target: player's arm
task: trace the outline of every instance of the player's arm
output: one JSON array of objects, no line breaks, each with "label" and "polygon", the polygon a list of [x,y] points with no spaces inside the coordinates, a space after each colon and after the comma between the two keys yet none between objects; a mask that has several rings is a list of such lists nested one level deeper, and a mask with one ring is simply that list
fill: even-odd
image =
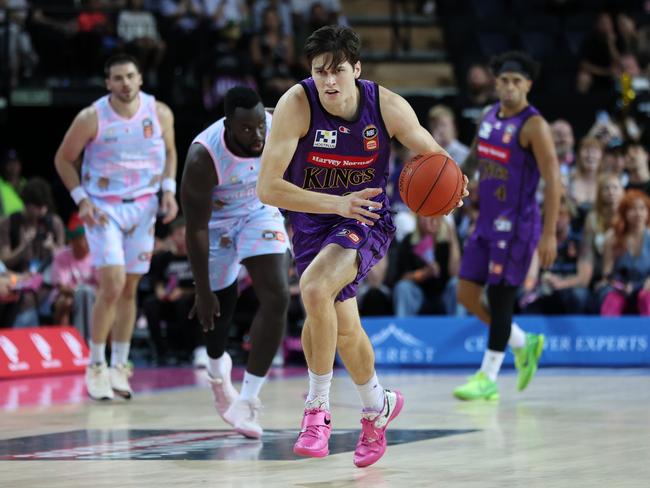
[{"label": "player's arm", "polygon": [[[401,143],[411,151],[416,154],[437,153],[443,154],[451,159],[450,155],[437,143],[429,131],[422,127],[414,111],[408,102],[401,96],[382,87],[379,87],[379,91],[381,114],[390,137],[395,137]],[[468,178],[464,176],[463,198],[468,195],[467,188]],[[462,197],[457,205],[462,206],[463,200]]]},{"label": "player's arm", "polygon": [[560,204],[560,199],[562,192],[562,185],[560,177],[559,165],[555,150],[549,125],[541,116],[533,116],[528,119],[522,128],[521,139],[522,147],[530,147],[536,160],[541,175],[545,183],[544,194],[544,221],[542,237],[538,246],[540,262],[540,266],[545,269],[550,267],[556,258],[557,252],[556,227]]},{"label": "player's arm", "polygon": [[372,219],[377,219],[379,215],[369,211],[367,207],[376,207],[380,204],[369,199],[379,194],[382,190],[367,188],[343,197],[305,190],[284,179],[284,174],[289,165],[297,147],[299,139],[308,132],[310,121],[310,111],[307,98],[303,88],[299,85],[295,85],[282,96],[273,112],[273,123],[261,159],[261,166],[257,184],[257,196],[263,203],[292,211],[322,214],[337,214],[372,225]]},{"label": "player's arm", "polygon": [[394,137],[414,154],[435,153],[441,153],[450,158],[448,153],[437,143],[429,131],[422,127],[413,109],[407,101],[401,96],[382,87],[379,87],[381,114],[390,137]]},{"label": "player's arm", "polygon": [[98,125],[97,116],[95,108],[91,106],[84,109],[76,116],[65,135],[55,155],[55,167],[61,179],[68,190],[71,191],[80,186],[80,156],[86,145],[96,136]]},{"label": "player's arm", "polygon": [[173,112],[167,105],[161,102],[156,102],[156,109],[158,117],[162,130],[162,135],[165,146],[165,165],[162,177],[162,185],[163,194],[161,202],[161,210],[164,215],[163,223],[169,223],[175,218],[178,211],[178,207],[175,196],[176,190],[177,154],[175,143],[174,120]]},{"label": "player's arm", "polygon": [[181,200],[186,221],[186,239],[188,256],[194,277],[197,295],[201,297],[206,297],[211,294],[208,269],[209,241],[208,226],[212,210],[212,192],[214,187],[218,182],[217,174],[211,156],[201,144],[195,143],[189,147],[181,182]]},{"label": "player's arm", "polygon": [[97,114],[95,108],[91,106],[84,109],[76,116],[64,137],[55,155],[55,167],[61,179],[68,190],[72,198],[79,207],[79,217],[90,227],[96,223],[95,209],[87,194],[80,183],[80,156],[86,145],[97,136],[98,124]]}]

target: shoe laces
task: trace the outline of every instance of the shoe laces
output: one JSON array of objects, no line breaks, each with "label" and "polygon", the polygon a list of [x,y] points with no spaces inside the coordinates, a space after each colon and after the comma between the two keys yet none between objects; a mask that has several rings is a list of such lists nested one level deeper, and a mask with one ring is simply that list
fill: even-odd
[{"label": "shoe laces", "polygon": [[378,441],[382,439],[383,435],[382,429],[377,429],[375,425],[375,421],[377,416],[375,412],[375,416],[370,418],[368,414],[364,414],[364,416],[361,420],[362,425],[360,442],[367,445]]},{"label": "shoe laces", "polygon": [[[315,439],[320,439],[320,431],[323,426],[319,425],[309,424],[304,427],[301,431],[301,436],[305,437],[309,437]],[[322,410],[318,408],[313,408],[311,409],[306,409],[304,413],[305,418],[309,415],[316,415],[321,414]]]},{"label": "shoe laces", "polygon": [[247,401],[246,403],[248,408],[248,412],[249,416],[247,418],[252,421],[256,421],[260,415],[263,409],[262,402],[253,400],[254,401]]}]

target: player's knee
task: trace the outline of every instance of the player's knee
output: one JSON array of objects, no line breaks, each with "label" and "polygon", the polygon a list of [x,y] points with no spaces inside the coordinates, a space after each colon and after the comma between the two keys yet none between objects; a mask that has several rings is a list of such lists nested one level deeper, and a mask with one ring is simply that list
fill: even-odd
[{"label": "player's knee", "polygon": [[120,298],[124,289],[125,280],[116,279],[114,280],[108,280],[102,283],[98,291],[98,295],[105,301],[108,302],[113,303],[117,302]]},{"label": "player's knee", "polygon": [[300,284],[301,297],[304,305],[307,310],[318,308],[332,300],[332,296],[327,289],[315,280],[309,280],[301,279]]},{"label": "player's knee", "polygon": [[290,299],[288,283],[278,283],[268,287],[258,294],[261,307],[268,313],[282,315],[284,315],[288,309]]}]

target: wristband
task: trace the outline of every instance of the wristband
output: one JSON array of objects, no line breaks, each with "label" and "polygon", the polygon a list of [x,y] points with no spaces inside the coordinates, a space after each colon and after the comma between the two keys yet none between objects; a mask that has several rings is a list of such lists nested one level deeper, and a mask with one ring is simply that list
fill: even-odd
[{"label": "wristband", "polygon": [[167,177],[169,178],[164,178],[162,182],[161,187],[164,192],[170,192],[175,195],[176,193],[176,187],[177,185],[175,179],[171,178]]},{"label": "wristband", "polygon": [[85,190],[82,186],[79,185],[69,192],[76,205],[79,205],[84,199],[89,198],[89,197]]}]

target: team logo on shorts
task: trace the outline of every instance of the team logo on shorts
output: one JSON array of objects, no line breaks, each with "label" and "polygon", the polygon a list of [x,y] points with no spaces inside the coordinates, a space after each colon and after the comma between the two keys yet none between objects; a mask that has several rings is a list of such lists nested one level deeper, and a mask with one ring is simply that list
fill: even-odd
[{"label": "team logo on shorts", "polygon": [[225,204],[226,203],[221,200],[214,200],[213,203],[213,210],[219,210],[223,208]]},{"label": "team logo on shorts", "polygon": [[229,248],[233,246],[233,242],[227,234],[223,234],[220,239],[219,246],[222,248]]},{"label": "team logo on shorts", "polygon": [[143,134],[144,138],[149,138],[153,137],[153,123],[151,119],[147,118],[142,121],[143,130]]},{"label": "team logo on shorts", "polygon": [[286,239],[284,233],[280,231],[266,230],[262,232],[262,238],[265,240],[269,241],[276,240],[280,242],[285,242]]},{"label": "team logo on shorts", "polygon": [[503,272],[503,265],[499,263],[493,262],[495,261],[490,261],[489,264],[489,273],[492,274],[497,275],[501,275]]},{"label": "team logo on shorts", "polygon": [[357,244],[361,241],[361,239],[358,234],[357,234],[353,232],[348,229],[343,229],[336,233],[337,236],[344,236],[346,237],[354,243]]},{"label": "team logo on shorts", "polygon": [[329,148],[335,148],[337,141],[337,130],[322,130],[320,129],[316,131],[315,139],[313,145],[314,147]]},{"label": "team logo on shorts", "polygon": [[151,260],[152,253],[150,252],[143,252],[138,255],[138,259],[143,262],[146,262]]},{"label": "team logo on shorts", "polygon": [[371,124],[365,127],[362,133],[364,141],[364,149],[367,151],[377,150],[378,146],[378,130],[376,126]]}]

